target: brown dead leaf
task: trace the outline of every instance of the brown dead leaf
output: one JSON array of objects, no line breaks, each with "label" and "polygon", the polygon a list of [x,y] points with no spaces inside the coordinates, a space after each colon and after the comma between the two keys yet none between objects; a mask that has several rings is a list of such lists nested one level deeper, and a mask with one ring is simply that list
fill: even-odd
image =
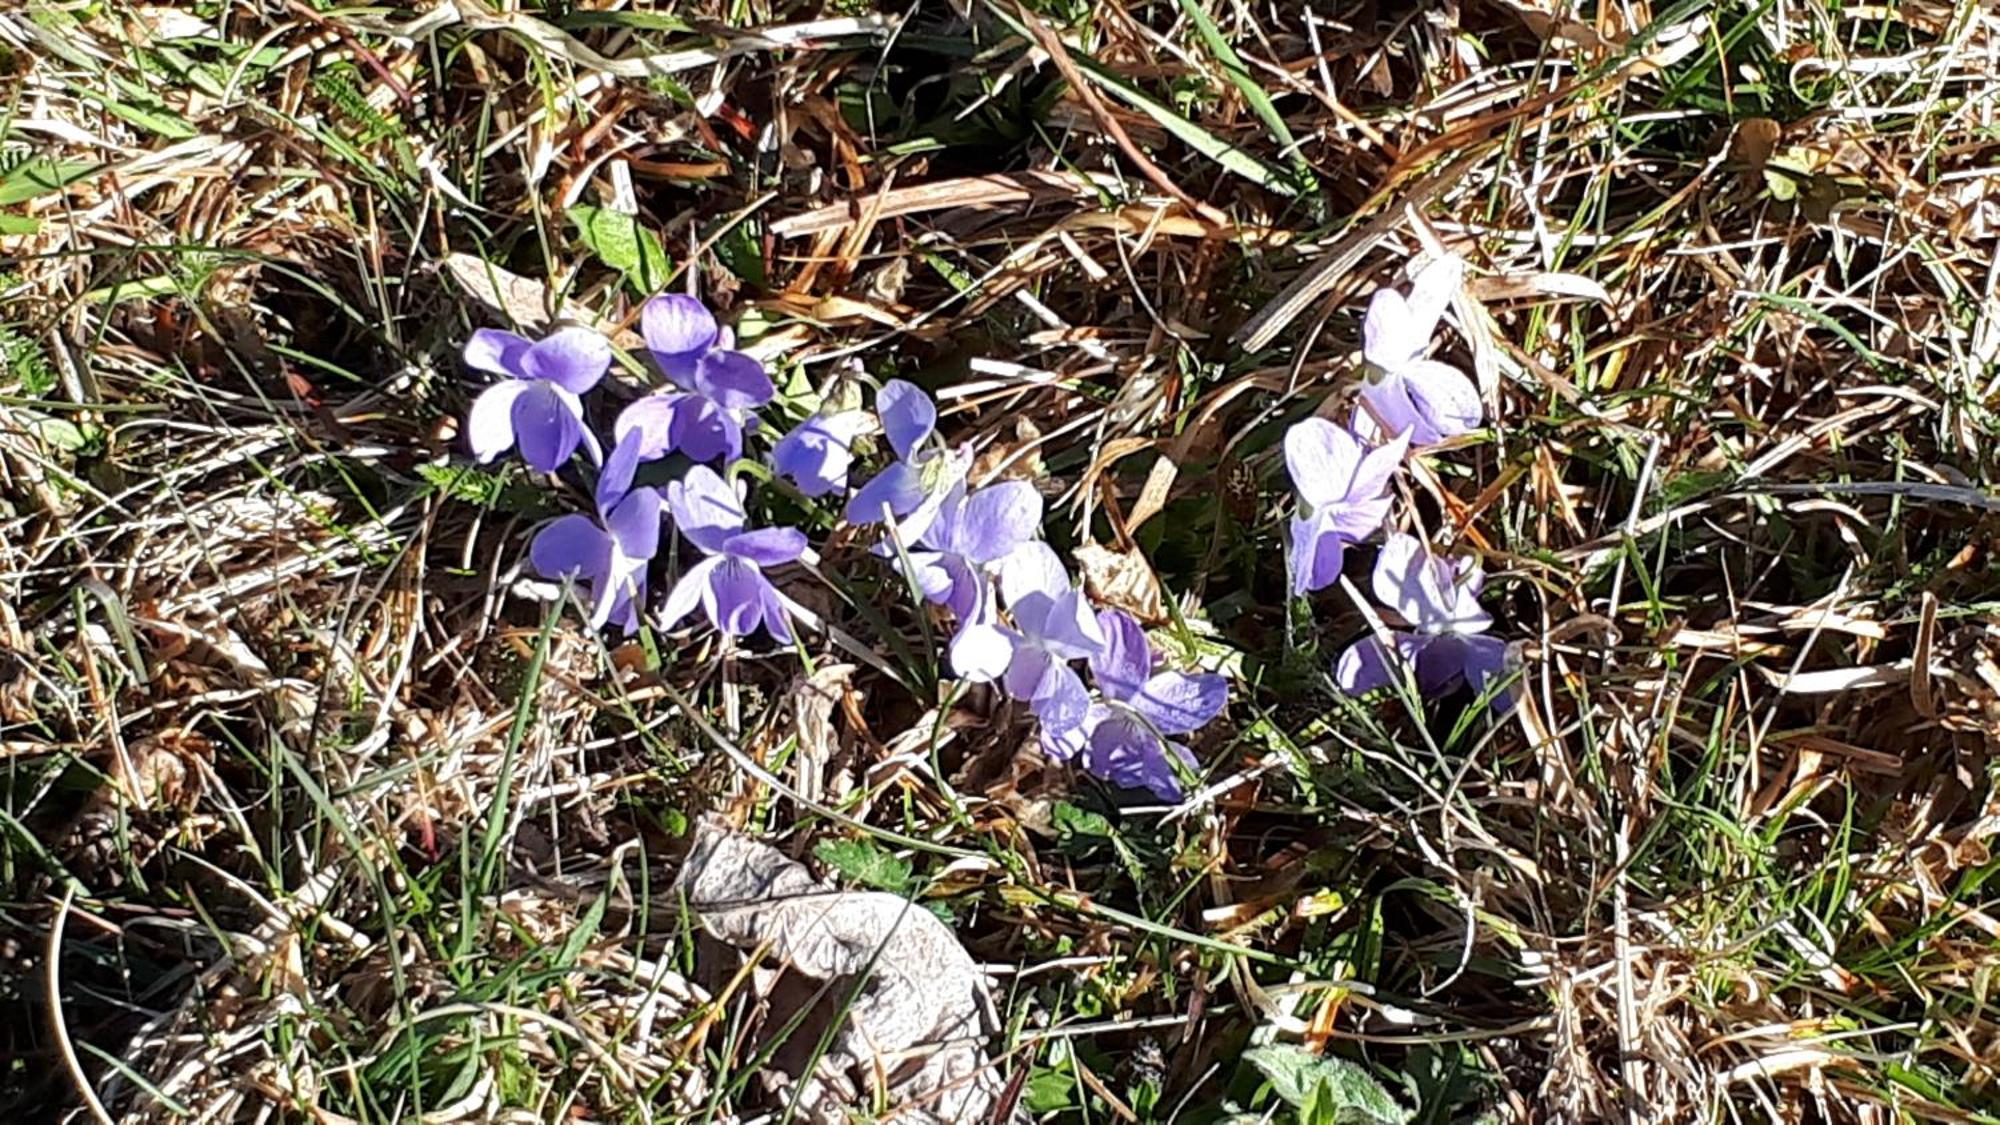
[{"label": "brown dead leaf", "polygon": [[549,289],[544,282],[521,276],[466,253],[453,253],[445,256],[443,268],[464,291],[510,323],[534,331],[543,331],[559,320],[607,331],[613,344],[622,348],[636,348],[644,343],[638,334],[629,330],[613,331],[615,324],[595,311],[571,301],[563,300],[553,308]]},{"label": "brown dead leaf", "polygon": [[1159,582],[1143,553],[1136,548],[1121,551],[1090,543],[1077,548],[1074,554],[1081,571],[1086,590],[1098,604],[1128,611],[1145,623],[1157,623],[1164,618],[1163,596]]}]

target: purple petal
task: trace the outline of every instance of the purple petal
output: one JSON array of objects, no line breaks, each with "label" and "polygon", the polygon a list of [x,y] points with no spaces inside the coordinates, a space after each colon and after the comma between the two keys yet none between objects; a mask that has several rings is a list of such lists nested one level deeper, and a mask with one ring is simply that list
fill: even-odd
[{"label": "purple petal", "polygon": [[1362,460],[1362,445],[1352,434],[1325,419],[1312,417],[1293,425],[1285,435],[1284,446],[1287,469],[1294,486],[1309,509],[1316,509],[1348,498]]},{"label": "purple petal", "polygon": [[935,430],[937,414],[935,404],[923,390],[904,380],[889,380],[877,394],[876,405],[886,437],[899,460],[909,461],[916,450]]},{"label": "purple petal", "polygon": [[1032,594],[1015,614],[1016,625],[1037,644],[1064,659],[1084,659],[1101,652],[1105,643],[1104,636],[1081,591],[1071,590],[1056,598],[1047,600],[1046,612],[1037,612],[1044,596]]},{"label": "purple petal", "polygon": [[1461,286],[1466,263],[1455,255],[1446,254],[1431,261],[1415,276],[1407,304],[1413,321],[1421,327],[1426,338],[1432,333],[1452,299]]},{"label": "purple petal", "polygon": [[1033,485],[1025,481],[1008,481],[981,489],[965,499],[953,519],[941,510],[938,523],[952,522],[945,533],[950,541],[946,548],[964,556],[977,564],[991,564],[1007,556],[1023,543],[1031,539],[1042,524],[1043,498]]},{"label": "purple petal", "polygon": [[1163,734],[1184,734],[1206,726],[1226,705],[1228,691],[1226,679],[1220,675],[1208,673],[1190,675],[1172,671],[1156,674],[1146,681],[1142,689],[1131,701],[1131,705]]},{"label": "purple petal", "polygon": [[1449,693],[1465,681],[1468,650],[1466,639],[1448,633],[1429,638],[1416,653],[1414,663],[1419,691],[1426,698],[1435,698]]},{"label": "purple petal", "polygon": [[1512,708],[1514,701],[1512,694],[1502,688],[1507,676],[1508,644],[1498,638],[1483,636],[1469,636],[1461,638],[1464,648],[1464,672],[1469,685],[1477,692],[1493,692],[1490,705],[1494,710],[1503,712]]},{"label": "purple petal", "polygon": [[1385,443],[1372,449],[1363,456],[1348,490],[1349,498],[1372,498],[1383,494],[1408,453],[1409,442],[1408,433],[1404,432],[1395,435]]},{"label": "purple petal", "polygon": [[629,636],[637,632],[639,624],[638,607],[645,599],[645,586],[642,573],[635,589],[619,589],[603,611],[604,620],[618,627],[624,635]]},{"label": "purple petal", "polygon": [[956,572],[947,560],[956,560],[956,557],[935,551],[909,551],[907,557],[912,570],[912,577],[917,588],[926,601],[936,604],[944,604],[950,597],[956,578]]},{"label": "purple petal", "polygon": [[647,347],[668,377],[684,389],[693,389],[693,377],[696,361],[717,342],[719,331],[714,315],[698,300],[687,295],[670,294],[653,297],[642,307],[641,328]]},{"label": "purple petal", "polygon": [[772,639],[780,644],[788,645],[793,642],[794,637],[790,624],[787,604],[774,585],[765,579],[760,597],[763,624]]},{"label": "purple petal", "polygon": [[617,558],[614,552],[614,564],[604,583],[600,584],[595,591],[596,602],[591,619],[592,627],[601,627],[615,619],[630,632],[635,628],[636,614],[634,603],[644,599],[647,581],[645,560]]},{"label": "purple petal", "polygon": [[1394,683],[1398,675],[1386,650],[1375,636],[1369,634],[1343,652],[1336,662],[1334,672],[1336,684],[1349,695],[1359,696]]},{"label": "purple petal", "polygon": [[1357,428],[1401,437],[1410,446],[1434,445],[1442,437],[1413,402],[1409,385],[1400,373],[1375,375],[1361,385],[1360,398],[1373,418],[1364,420],[1363,413],[1357,413]]},{"label": "purple petal", "polygon": [[[928,565],[919,565],[919,583],[928,601],[945,606],[959,621],[970,620],[981,614],[983,603],[988,596],[985,589],[986,579],[961,556],[951,554],[926,552],[921,555],[928,560]],[[912,556],[915,563],[919,556]]]},{"label": "purple petal", "polygon": [[846,506],[845,517],[848,523],[859,526],[882,522],[885,507],[896,520],[906,516],[922,505],[925,495],[920,470],[906,462],[894,462],[855,492]]},{"label": "purple petal", "polygon": [[1363,352],[1365,361],[1387,372],[1397,372],[1418,358],[1427,350],[1434,324],[1419,324],[1403,295],[1394,289],[1384,288],[1374,294],[1363,321]]},{"label": "purple petal", "polygon": [[798,529],[783,527],[772,527],[741,532],[730,537],[723,543],[723,553],[735,558],[747,560],[759,566],[777,566],[797,560],[807,548],[807,537]]},{"label": "purple petal", "polygon": [[1289,524],[1291,592],[1296,597],[1330,586],[1339,578],[1344,560],[1345,539],[1334,527],[1335,511],[1324,510],[1311,517],[1294,517]]},{"label": "purple petal", "polygon": [[525,378],[524,359],[532,346],[531,342],[515,333],[485,328],[475,331],[464,347],[463,358],[467,365],[473,369],[514,378]]},{"label": "purple petal", "polygon": [[1413,364],[1402,373],[1409,398],[1424,424],[1424,433],[1436,435],[1418,444],[1426,444],[1464,434],[1479,428],[1484,419],[1483,403],[1475,386],[1467,376],[1451,365],[1431,360],[1423,360]]},{"label": "purple petal", "polygon": [[762,364],[753,357],[741,352],[716,349],[702,355],[695,368],[693,377],[696,390],[725,410],[744,411],[763,406],[773,398],[775,389]]},{"label": "purple petal", "polygon": [[673,449],[672,440],[676,417],[685,409],[698,408],[699,399],[689,393],[653,393],[634,401],[622,410],[614,423],[613,434],[615,445],[624,445],[629,439],[635,443],[637,461],[649,461],[664,457]]},{"label": "purple petal", "polygon": [[[1183,790],[1159,738],[1142,724],[1121,715],[1102,722],[1091,732],[1085,766],[1089,772],[1118,787],[1132,789],[1146,789],[1165,801],[1180,801]],[[1181,751],[1177,755],[1192,765],[1192,758]]]},{"label": "purple petal", "polygon": [[615,445],[610,457],[603,463],[595,490],[595,503],[600,513],[607,513],[616,507],[630,490],[639,460],[644,434],[633,430]]},{"label": "purple petal", "polygon": [[1393,498],[1385,495],[1364,500],[1352,501],[1321,510],[1325,527],[1349,545],[1365,539],[1384,524],[1393,506]]},{"label": "purple petal", "polygon": [[553,520],[538,532],[530,546],[530,562],[535,571],[545,579],[556,581],[567,578],[591,581],[602,580],[609,572],[612,541],[594,520],[579,514],[568,514]]},{"label": "purple petal", "polygon": [[606,516],[606,528],[621,554],[632,560],[649,560],[657,554],[661,535],[661,514],[662,500],[658,491],[650,486],[630,491]]},{"label": "purple petal", "polygon": [[531,381],[511,379],[488,387],[476,397],[467,418],[467,437],[470,450],[479,462],[488,463],[515,444],[515,435],[512,412],[516,400],[532,388]]},{"label": "purple petal", "polygon": [[671,447],[690,459],[699,462],[718,462],[726,466],[741,455],[743,426],[734,416],[711,401],[698,395],[690,395],[686,405],[676,413],[670,437]]},{"label": "purple petal", "polygon": [[514,399],[510,411],[510,420],[524,460],[537,471],[554,472],[569,460],[582,440],[583,426],[579,411],[561,388],[552,382],[536,381]]},{"label": "purple petal", "polygon": [[671,630],[701,603],[711,574],[724,561],[721,555],[703,560],[687,570],[670,591],[659,618],[660,629]]},{"label": "purple petal", "polygon": [[1093,704],[1084,722],[1060,730],[1043,724],[1038,734],[1038,743],[1045,757],[1055,762],[1070,762],[1087,747],[1089,738],[1095,727],[1094,716],[1103,708]]},{"label": "purple petal", "polygon": [[1437,580],[1435,561],[1424,544],[1414,536],[1402,533],[1391,533],[1384,541],[1377,558],[1371,581],[1372,591],[1379,602],[1393,609],[1409,624],[1421,627],[1424,623],[1439,620],[1448,614],[1450,607]]},{"label": "purple petal", "polygon": [[830,417],[816,415],[800,424],[778,441],[771,451],[771,463],[776,472],[794,481],[805,496],[816,497],[845,489],[852,460],[849,444],[853,437]]},{"label": "purple petal", "polygon": [[704,552],[710,554],[722,554],[729,540],[743,529],[746,514],[730,486],[705,465],[695,465],[684,478],[667,485],[667,505],[682,534]]},{"label": "purple petal", "polygon": [[1016,648],[1013,635],[1007,630],[989,622],[967,620],[953,637],[950,646],[951,665],[958,678],[974,683],[989,682],[999,679],[1007,673],[1015,657]]},{"label": "purple petal", "polygon": [[532,345],[523,359],[523,369],[529,377],[550,381],[577,395],[587,392],[601,380],[608,369],[612,358],[611,346],[603,336],[591,330],[571,327],[562,329]]},{"label": "purple petal", "polygon": [[1088,661],[1100,692],[1109,699],[1124,701],[1138,694],[1152,670],[1152,656],[1143,628],[1135,618],[1122,610],[1106,609],[1098,613],[1097,620],[1105,640],[1102,650]]},{"label": "purple petal", "polygon": [[1045,651],[1027,644],[1017,643],[1013,646],[1013,655],[1001,684],[1008,696],[1031,703],[1039,693],[1046,694],[1049,689],[1043,687],[1044,680],[1050,678],[1051,670],[1059,665],[1058,661]]},{"label": "purple petal", "polygon": [[703,594],[704,609],[717,628],[734,636],[743,637],[755,632],[765,617],[767,594],[772,593],[769,582],[754,564],[742,559],[725,557],[721,563],[711,572]]},{"label": "purple petal", "polygon": [[1002,559],[998,567],[1001,596],[1010,608],[1037,593],[1050,600],[1072,589],[1069,574],[1053,548],[1041,541],[1030,541]]},{"label": "purple petal", "polygon": [[1029,700],[1029,709],[1041,722],[1046,731],[1060,733],[1082,725],[1090,707],[1089,694],[1078,674],[1064,662],[1052,662],[1046,666],[1041,680],[1036,689],[1039,694]]}]

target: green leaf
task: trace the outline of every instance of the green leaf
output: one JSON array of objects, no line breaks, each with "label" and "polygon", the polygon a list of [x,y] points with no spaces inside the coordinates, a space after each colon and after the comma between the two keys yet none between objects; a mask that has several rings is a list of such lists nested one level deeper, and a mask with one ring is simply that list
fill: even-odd
[{"label": "green leaf", "polygon": [[1068,1074],[1058,1069],[1037,1069],[1028,1080],[1022,1100],[1023,1107],[1037,1116],[1074,1107],[1076,1081]]},{"label": "green leaf", "polygon": [[89,162],[60,162],[44,157],[36,157],[23,162],[0,176],[0,206],[20,203],[62,188],[86,177],[99,168],[97,164]]},{"label": "green leaf", "polygon": [[25,428],[44,445],[73,454],[79,453],[91,448],[96,443],[96,434],[66,419],[47,415],[32,411],[21,411],[20,415],[25,423]]},{"label": "green leaf", "polygon": [[850,881],[876,889],[899,894],[905,893],[911,882],[912,868],[908,861],[898,857],[871,839],[826,839],[815,847],[814,856]]},{"label": "green leaf", "polygon": [[1180,0],[1181,6],[1193,22],[1209,51],[1221,65],[1227,77],[1243,96],[1252,111],[1266,127],[1288,157],[1303,189],[1310,192],[1317,186],[1309,164],[1304,158],[1291,131],[1268,94],[1251,76],[1246,65],[1210,15],[1197,0]]},{"label": "green leaf", "polygon": [[1100,813],[1093,813],[1088,809],[1081,809],[1065,801],[1057,801],[1048,818],[1056,829],[1056,837],[1097,837],[1101,839],[1112,839],[1112,824]]},{"label": "green leaf", "polygon": [[580,239],[607,265],[622,272],[629,284],[642,295],[650,295],[663,289],[672,269],[661,240],[633,216],[591,205],[576,205],[568,210],[568,216],[578,229]]},{"label": "green leaf", "polygon": [[1299,1118],[1304,1125],[1403,1125],[1412,1117],[1365,1067],[1337,1057],[1318,1055],[1294,1044],[1274,1044],[1245,1051],[1243,1057],[1259,1068],[1279,1098],[1299,1110]]},{"label": "green leaf", "polygon": [[738,223],[715,243],[715,251],[718,258],[735,276],[751,286],[763,289],[767,284],[761,240],[750,223]]}]

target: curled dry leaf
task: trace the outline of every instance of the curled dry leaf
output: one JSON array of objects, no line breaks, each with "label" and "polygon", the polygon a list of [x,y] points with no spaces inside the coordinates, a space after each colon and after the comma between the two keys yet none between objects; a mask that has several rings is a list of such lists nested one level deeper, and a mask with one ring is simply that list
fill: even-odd
[{"label": "curled dry leaf", "polygon": [[1099,605],[1126,610],[1144,622],[1158,622],[1165,616],[1160,584],[1143,552],[1135,547],[1120,551],[1090,542],[1077,548],[1074,553],[1087,591]]},{"label": "curled dry leaf", "polygon": [[791,699],[798,750],[795,757],[796,783],[800,795],[817,802],[825,796],[827,771],[840,755],[841,739],[833,717],[844,695],[852,689],[852,679],[856,666],[849,664],[826,664],[793,688]]},{"label": "curled dry leaf", "polygon": [[[513,273],[471,254],[453,253],[444,257],[444,269],[463,290],[513,325],[532,332],[548,331],[560,320],[606,331],[614,327],[611,322],[594,311],[573,301],[563,299],[551,315],[549,289],[545,283]],[[612,332],[611,341],[620,348],[635,348],[643,345],[641,338],[630,330]]]},{"label": "curled dry leaf", "polygon": [[[807,1122],[846,1122],[848,1109],[869,1105],[880,1093],[895,1109],[896,1122],[945,1123],[987,1121],[1004,1084],[1001,1071],[986,1055],[985,1044],[998,1027],[983,973],[946,926],[932,913],[894,894],[833,890],[778,851],[711,818],[703,820],[676,886],[708,934],[742,951],[768,945],[773,959],[797,975],[832,985],[812,1010],[838,1019],[842,1001],[853,994],[845,1019],[814,1066],[812,1058],[821,1037],[811,1025],[792,1028],[766,1070],[767,1084],[799,1083],[798,1104]],[[775,1031],[793,1014],[773,1001]]]}]

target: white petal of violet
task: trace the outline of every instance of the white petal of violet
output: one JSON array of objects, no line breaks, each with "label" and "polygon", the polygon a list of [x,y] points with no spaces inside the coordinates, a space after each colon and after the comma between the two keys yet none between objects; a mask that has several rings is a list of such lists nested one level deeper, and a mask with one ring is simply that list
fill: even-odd
[{"label": "white petal of violet", "polygon": [[1293,484],[1308,508],[1317,508],[1346,497],[1361,460],[1361,445],[1352,435],[1326,419],[1311,417],[1294,424],[1284,436],[1284,449],[1287,468]]},{"label": "white petal of violet", "polygon": [[515,400],[534,386],[530,380],[510,379],[488,387],[476,397],[467,417],[467,438],[469,447],[476,460],[482,463],[490,462],[515,444],[515,434],[511,414]]},{"label": "white petal of violet", "polygon": [[1466,266],[1464,260],[1455,255],[1447,253],[1431,260],[1415,276],[1407,303],[1413,324],[1421,334],[1426,345],[1454,296],[1461,286]]},{"label": "white petal of violet", "polygon": [[1402,374],[1411,403],[1430,431],[1434,432],[1439,440],[1458,436],[1477,430],[1484,422],[1483,404],[1476,387],[1466,375],[1451,365],[1433,360],[1425,360],[1414,364]]}]

